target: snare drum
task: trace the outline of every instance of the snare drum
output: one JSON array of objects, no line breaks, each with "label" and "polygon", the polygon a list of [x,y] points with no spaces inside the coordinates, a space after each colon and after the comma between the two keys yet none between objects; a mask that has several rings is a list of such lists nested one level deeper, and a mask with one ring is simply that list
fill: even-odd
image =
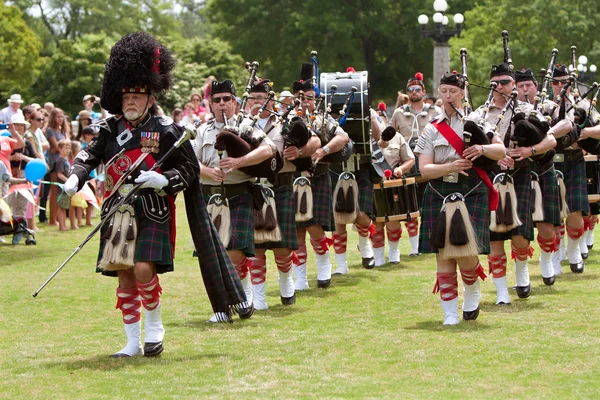
[{"label": "snare drum", "polygon": [[400,178],[402,179],[387,180],[374,185],[374,198],[376,213],[376,222],[400,221],[415,219],[419,217],[419,204],[417,198],[416,183],[415,178]]},{"label": "snare drum", "polygon": [[585,155],[586,180],[587,184],[588,198],[589,203],[595,203],[600,202],[600,181],[599,176],[600,172],[599,165],[599,157],[595,155]]},{"label": "snare drum", "polygon": [[[353,86],[357,88],[352,102],[349,108],[349,112],[343,129],[354,143],[354,153],[369,155],[371,154],[370,140],[369,84],[367,71],[359,71],[361,72],[335,73],[320,73],[320,92],[325,95],[324,102],[326,106],[331,100],[331,114],[338,114],[349,95]],[[331,88],[334,85],[338,86],[332,99],[331,97]]]}]

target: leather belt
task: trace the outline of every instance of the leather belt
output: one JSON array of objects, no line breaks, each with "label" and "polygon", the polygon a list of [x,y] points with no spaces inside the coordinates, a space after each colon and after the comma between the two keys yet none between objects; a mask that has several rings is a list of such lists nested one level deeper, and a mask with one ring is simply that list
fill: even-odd
[{"label": "leather belt", "polygon": [[[252,187],[252,183],[246,182],[247,183],[235,184],[228,184],[224,185],[226,198],[229,198],[250,192]],[[203,185],[203,191],[206,195],[211,196],[215,194],[222,194],[222,185]]]},{"label": "leather belt", "polygon": [[294,172],[288,172],[284,173],[278,173],[275,179],[274,185],[272,186],[276,187],[279,187],[293,184],[294,176]]}]

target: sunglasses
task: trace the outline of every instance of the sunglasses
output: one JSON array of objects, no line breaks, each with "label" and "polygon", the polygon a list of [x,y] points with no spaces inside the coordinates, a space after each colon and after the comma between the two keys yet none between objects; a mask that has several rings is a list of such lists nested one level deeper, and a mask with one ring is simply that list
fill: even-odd
[{"label": "sunglasses", "polygon": [[192,101],[201,101],[201,99],[197,98],[193,98]]},{"label": "sunglasses", "polygon": [[222,101],[226,103],[231,101],[232,100],[232,96],[225,96],[221,97],[217,97],[215,98],[213,97],[210,101],[216,104],[220,103]]},{"label": "sunglasses", "polygon": [[35,118],[34,120],[39,122],[43,122],[44,120],[44,118]]},{"label": "sunglasses", "polygon": [[553,85],[564,85],[568,82],[566,81],[559,80],[555,80],[550,83]]},{"label": "sunglasses", "polygon": [[409,88],[406,90],[410,93],[415,92],[421,92],[422,90],[422,88],[418,87],[420,88]]},{"label": "sunglasses", "polygon": [[497,83],[495,84],[505,86],[507,85],[512,82],[514,82],[510,79],[502,79],[504,80],[500,80],[490,81],[493,83]]}]

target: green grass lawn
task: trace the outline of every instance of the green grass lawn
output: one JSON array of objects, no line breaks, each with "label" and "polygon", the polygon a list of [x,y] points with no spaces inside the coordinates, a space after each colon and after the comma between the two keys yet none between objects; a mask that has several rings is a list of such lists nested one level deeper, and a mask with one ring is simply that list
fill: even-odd
[{"label": "green grass lawn", "polygon": [[[476,321],[443,328],[439,295],[431,294],[435,276],[435,261],[429,254],[409,259],[407,238],[401,239],[402,263],[369,270],[362,269],[358,251],[349,253],[351,272],[346,276],[334,276],[330,289],[317,289],[313,254],[308,255],[311,290],[297,293],[297,305],[281,306],[273,257],[268,253],[268,311],[258,312],[249,320],[211,326],[205,322],[212,314],[196,259],[191,257],[191,243],[181,200],[178,209],[178,243],[175,272],[161,276],[164,324],[166,329],[165,352],[159,358],[111,359],[107,356],[123,347],[125,339],[120,311],[114,309],[116,280],[94,274],[98,235],[77,255],[35,300],[31,295],[92,229],[62,232],[42,224],[37,246],[0,245],[0,397],[8,399],[267,398],[461,398],[600,398],[600,357],[597,248],[591,251],[584,274],[572,275],[567,264],[553,287],[543,286],[536,255],[530,265],[533,293],[529,299],[519,300],[513,291],[510,307],[495,306],[495,291],[491,278],[482,284],[481,314]],[[348,249],[356,249],[356,233],[351,231]],[[514,269],[509,267],[509,284],[514,284]]]}]

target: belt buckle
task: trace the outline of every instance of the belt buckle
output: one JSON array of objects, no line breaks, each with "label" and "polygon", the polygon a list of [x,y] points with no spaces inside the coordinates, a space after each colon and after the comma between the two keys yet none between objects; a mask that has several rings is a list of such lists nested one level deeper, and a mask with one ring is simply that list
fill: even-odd
[{"label": "belt buckle", "polygon": [[553,161],[556,162],[564,162],[564,154],[560,153],[556,154],[555,155]]},{"label": "belt buckle", "polygon": [[444,176],[443,177],[443,182],[452,183],[458,183],[458,172],[453,172],[449,174]]},{"label": "belt buckle", "polygon": [[133,188],[133,184],[122,184],[118,189],[119,194],[124,197],[125,196],[130,193]]}]

